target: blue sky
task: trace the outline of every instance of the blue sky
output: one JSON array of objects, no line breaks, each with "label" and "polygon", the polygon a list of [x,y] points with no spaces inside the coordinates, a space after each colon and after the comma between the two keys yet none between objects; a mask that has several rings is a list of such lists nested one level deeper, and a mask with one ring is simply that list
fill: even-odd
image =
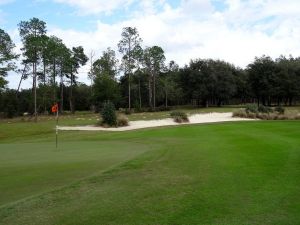
[{"label": "blue sky", "polygon": [[[139,10],[140,8],[139,4],[135,2],[126,7],[122,7],[122,6],[115,8],[108,12],[90,13],[82,13],[80,8],[75,5],[70,4],[66,1],[38,0],[0,0],[1,20],[1,27],[7,30],[8,29],[14,29],[21,20],[27,20],[33,17],[36,17],[47,22],[48,25],[53,26],[57,26],[63,29],[74,29],[82,31],[86,31],[94,29],[97,26],[95,21],[100,20],[106,23],[111,24],[127,19],[131,17],[130,12]],[[175,8],[179,6],[180,2],[179,0],[167,1],[170,6]],[[157,13],[162,9],[157,7]]]},{"label": "blue sky", "polygon": [[[133,26],[137,28],[143,41],[143,46],[159,45],[164,49],[167,60],[174,60],[182,66],[195,58],[208,58],[223,59],[243,68],[253,60],[255,56],[268,55],[272,57],[277,57],[281,54],[299,56],[300,50],[300,0],[294,0],[172,0],[113,0],[107,1],[99,0],[0,0],[0,27],[9,33],[17,45],[16,52],[20,52],[21,45],[18,35],[17,24],[22,20],[27,20],[33,17],[37,17],[46,22],[49,35],[55,35],[63,40],[68,47],[82,45],[87,55],[93,50],[98,58],[108,46],[117,51],[117,44],[120,39],[122,28],[126,26]],[[12,73],[8,78],[10,87],[16,87],[18,75]],[[87,82],[86,72],[90,69],[86,65],[79,74],[81,81]]]}]

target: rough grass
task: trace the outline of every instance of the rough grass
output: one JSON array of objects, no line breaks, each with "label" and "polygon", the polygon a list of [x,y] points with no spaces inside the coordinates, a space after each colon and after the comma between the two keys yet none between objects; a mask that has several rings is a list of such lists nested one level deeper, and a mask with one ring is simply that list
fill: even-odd
[{"label": "rough grass", "polygon": [[262,112],[253,112],[247,111],[243,109],[240,109],[233,112],[233,117],[249,118],[253,119],[272,120],[300,120],[300,112],[297,110],[288,110],[282,113],[280,112],[274,112],[276,111],[264,113]]},{"label": "rough grass", "polygon": [[[299,121],[260,121],[201,125],[193,125],[116,133],[90,132],[63,132],[60,137],[60,149],[55,151],[47,123],[41,126],[32,127],[33,131],[26,127],[26,136],[21,132],[23,123],[9,124],[19,128],[15,130],[16,140],[7,135],[12,129],[0,127],[2,137],[0,147],[0,194],[0,224],[44,224],[181,224],[299,224],[300,218],[300,138]],[[37,134],[38,129],[41,133],[45,128],[45,133]]]}]

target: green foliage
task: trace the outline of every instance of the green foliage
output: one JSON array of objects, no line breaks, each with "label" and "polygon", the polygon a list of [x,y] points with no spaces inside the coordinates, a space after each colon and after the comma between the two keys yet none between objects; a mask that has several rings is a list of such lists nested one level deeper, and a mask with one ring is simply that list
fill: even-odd
[{"label": "green foliage", "polygon": [[285,108],[281,106],[276,106],[278,107],[275,107],[274,111],[280,114],[284,114],[285,112]]},{"label": "green foliage", "polygon": [[262,105],[259,105],[258,108],[258,112],[263,113],[269,113],[273,112],[273,109],[270,107]]},{"label": "green foliage", "polygon": [[273,109],[270,107],[262,105],[257,106],[257,104],[247,104],[245,107],[245,112],[248,113],[269,113],[273,112]]},{"label": "green foliage", "polygon": [[124,27],[121,35],[122,37],[118,44],[118,48],[119,52],[123,55],[122,58],[122,63],[121,67],[124,72],[125,76],[127,75],[128,77],[128,107],[130,110],[131,106],[131,79],[130,79],[132,72],[133,69],[136,68],[141,60],[143,51],[141,46],[142,40],[139,36],[138,30],[134,27]]},{"label": "green foliage", "polygon": [[4,78],[7,74],[8,71],[15,69],[15,63],[12,61],[17,58],[17,56],[13,51],[13,50],[15,46],[13,42],[10,37],[4,30],[0,29],[0,90],[7,84],[6,80]]},{"label": "green foliage", "polygon": [[253,113],[257,113],[258,112],[258,108],[257,104],[248,104],[245,106],[245,110],[247,113],[251,113],[249,112]]},{"label": "green foliage", "polygon": [[118,60],[116,59],[116,55],[115,51],[109,48],[105,51],[103,51],[103,53],[101,57],[94,62],[93,61],[92,71],[90,71],[90,75],[91,73],[93,80],[96,77],[103,76],[101,75],[105,74],[113,79],[115,79],[116,76],[118,71]]},{"label": "green foliage", "polygon": [[119,86],[116,80],[112,79],[108,74],[101,74],[100,76],[96,76],[93,87],[93,98],[95,105],[100,105],[104,103],[102,102],[109,101],[113,103],[115,104],[113,105],[118,105],[120,101],[121,96],[120,95],[120,91]]},{"label": "green foliage", "polygon": [[236,84],[234,80],[233,72],[236,68],[234,66],[224,61],[208,59],[198,59],[196,60],[191,60],[189,66],[184,68],[181,71],[179,78],[179,83],[184,91],[185,99],[191,100],[192,99],[196,101],[198,105],[202,105],[207,107],[209,100],[214,101],[216,105],[220,106],[230,99],[234,95],[236,88]]},{"label": "green foliage", "polygon": [[103,106],[101,113],[102,119],[102,124],[105,125],[112,126],[116,126],[117,124],[117,117],[115,107],[113,103],[109,101],[108,101],[104,103]]},{"label": "green foliage", "polygon": [[174,120],[175,122],[180,123],[185,122],[189,122],[189,121],[188,117],[186,113],[181,111],[174,111],[170,113],[170,115]]}]

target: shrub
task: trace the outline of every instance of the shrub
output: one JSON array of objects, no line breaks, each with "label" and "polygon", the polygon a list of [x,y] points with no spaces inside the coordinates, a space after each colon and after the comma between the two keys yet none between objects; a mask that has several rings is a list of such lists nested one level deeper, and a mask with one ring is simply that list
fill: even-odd
[{"label": "shrub", "polygon": [[109,101],[105,103],[104,102],[103,107],[101,112],[102,120],[102,125],[115,126],[117,125],[117,118],[114,104]]},{"label": "shrub", "polygon": [[258,112],[263,113],[268,113],[273,112],[272,108],[267,106],[261,105],[258,107]]},{"label": "shrub", "polygon": [[117,126],[123,127],[124,126],[128,126],[129,125],[129,121],[127,117],[124,115],[119,115],[117,118]]},{"label": "shrub", "polygon": [[249,118],[253,119],[270,120],[299,120],[300,118],[300,113],[299,115],[298,111],[289,111],[286,113],[282,112],[282,109],[276,109],[271,111],[270,108],[271,107],[262,106],[264,107],[260,107],[260,110],[264,112],[259,112],[255,113],[251,112],[246,112],[246,110],[241,110],[233,112],[233,117]]},{"label": "shrub", "polygon": [[251,112],[247,113],[247,118],[254,119],[258,118],[257,117],[257,113],[254,113]]},{"label": "shrub", "polygon": [[130,115],[132,112],[130,109],[126,108],[124,112],[126,115]]},{"label": "shrub", "polygon": [[170,116],[173,118],[174,122],[180,123],[185,122],[189,122],[189,120],[187,114],[183,112],[178,111],[174,111],[170,113]]},{"label": "shrub", "polygon": [[245,107],[246,114],[247,113],[257,113],[258,111],[258,106],[255,104],[247,104]]},{"label": "shrub", "polygon": [[271,118],[272,117],[268,114],[264,113],[257,113],[256,116],[256,118],[264,120],[270,120]]},{"label": "shrub", "polygon": [[243,110],[237,110],[239,111],[234,111],[233,113],[233,117],[247,118],[248,116],[248,114]]},{"label": "shrub", "polygon": [[284,114],[285,112],[285,108],[281,106],[276,106],[278,107],[275,107],[274,111],[280,114]]}]

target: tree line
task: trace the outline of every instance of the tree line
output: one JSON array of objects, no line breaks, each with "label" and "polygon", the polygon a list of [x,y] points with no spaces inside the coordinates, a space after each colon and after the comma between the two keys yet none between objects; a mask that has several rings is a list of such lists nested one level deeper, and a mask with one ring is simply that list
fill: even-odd
[{"label": "tree line", "polygon": [[[77,110],[99,110],[104,102],[111,101],[118,108],[126,108],[130,111],[134,109],[139,111],[150,110],[164,110],[176,105],[211,106],[219,106],[227,104],[235,104],[254,103],[266,105],[289,105],[296,104],[300,97],[300,58],[280,56],[277,60],[267,56],[256,57],[253,62],[243,69],[222,60],[206,59],[192,59],[189,64],[180,68],[175,61],[166,62],[165,51],[159,46],[142,46],[143,41],[135,27],[126,27],[122,29],[120,41],[117,46],[122,57],[120,61],[116,58],[116,52],[108,47],[98,59],[93,60],[93,54],[88,58],[82,46],[68,48],[60,38],[47,35],[46,23],[37,18],[33,18],[28,21],[21,21],[18,26],[22,44],[22,56],[16,55],[14,51],[15,46],[10,37],[4,30],[0,29],[0,104],[2,116],[14,116],[27,112],[33,115],[36,120],[38,114],[49,112],[50,107],[54,102],[59,102],[61,114],[67,109],[73,113]],[[17,90],[7,89],[5,77],[11,69],[19,73],[20,81]],[[90,85],[77,82],[79,68],[90,60],[90,70],[87,76],[92,80]],[[24,79],[32,79],[32,89],[20,89],[21,84]],[[17,68],[16,61],[20,62],[21,67]]]}]

